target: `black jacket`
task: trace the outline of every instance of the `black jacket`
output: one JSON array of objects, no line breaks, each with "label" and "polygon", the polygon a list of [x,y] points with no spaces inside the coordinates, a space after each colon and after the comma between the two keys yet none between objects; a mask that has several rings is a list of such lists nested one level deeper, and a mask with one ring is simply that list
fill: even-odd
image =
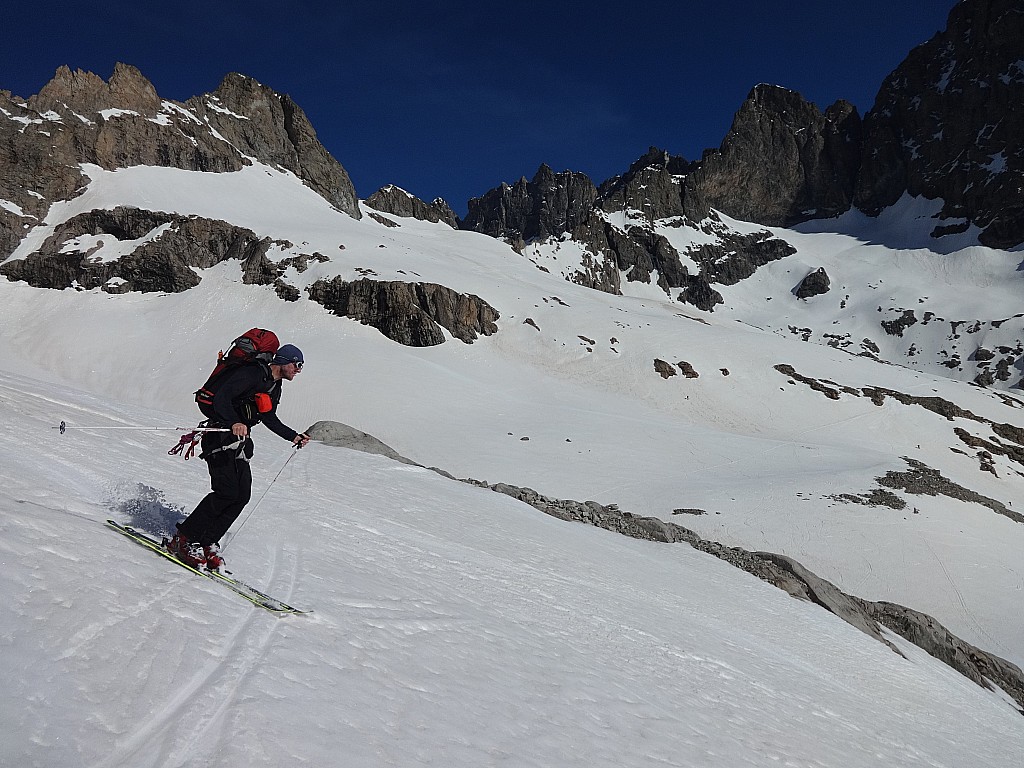
[{"label": "black jacket", "polygon": [[[212,401],[215,416],[212,421],[220,425],[229,426],[235,423],[245,423],[250,428],[258,423],[263,423],[274,433],[287,440],[293,440],[298,433],[281,422],[276,413],[282,390],[282,382],[274,379],[267,364],[257,362],[242,365],[228,375],[219,385]],[[273,406],[269,412],[261,414],[256,410],[255,395],[260,392],[269,394]]]}]

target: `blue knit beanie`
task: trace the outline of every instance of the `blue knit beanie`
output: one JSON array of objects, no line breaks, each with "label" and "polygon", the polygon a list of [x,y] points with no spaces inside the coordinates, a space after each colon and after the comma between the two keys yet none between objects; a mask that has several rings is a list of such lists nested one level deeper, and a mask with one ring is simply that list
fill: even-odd
[{"label": "blue knit beanie", "polygon": [[272,361],[276,365],[286,365],[293,362],[303,363],[304,361],[302,352],[295,345],[288,344],[281,346]]}]

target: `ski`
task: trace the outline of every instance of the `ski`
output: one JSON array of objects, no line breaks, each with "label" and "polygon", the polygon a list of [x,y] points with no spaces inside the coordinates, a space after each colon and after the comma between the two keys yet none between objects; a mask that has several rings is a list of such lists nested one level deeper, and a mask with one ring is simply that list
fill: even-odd
[{"label": "ski", "polygon": [[127,525],[123,525],[112,519],[107,519],[107,525],[129,539],[187,570],[195,574],[209,579],[222,585],[255,605],[278,615],[297,614],[305,614],[311,612],[296,608],[251,586],[231,576],[214,571],[208,571],[193,567],[170,554],[158,540]]}]

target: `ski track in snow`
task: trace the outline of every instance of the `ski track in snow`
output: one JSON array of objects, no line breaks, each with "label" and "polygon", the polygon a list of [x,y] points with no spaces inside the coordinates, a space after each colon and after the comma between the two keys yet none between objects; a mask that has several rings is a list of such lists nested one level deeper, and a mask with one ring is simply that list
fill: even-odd
[{"label": "ski track in snow", "polygon": [[[128,765],[185,765],[212,762],[223,745],[219,736],[231,731],[230,713],[235,708],[241,687],[265,658],[276,628],[274,622],[265,622],[260,627],[257,614],[250,611],[229,627],[221,625],[217,630],[225,635],[219,647],[212,652],[213,660],[199,663],[188,679],[165,692],[166,701],[154,703],[151,715],[133,726],[131,737],[114,749],[108,759],[95,766],[101,768]],[[187,655],[179,659],[179,665],[186,668],[190,661]],[[182,623],[190,621],[192,617],[184,613],[178,617]]]}]

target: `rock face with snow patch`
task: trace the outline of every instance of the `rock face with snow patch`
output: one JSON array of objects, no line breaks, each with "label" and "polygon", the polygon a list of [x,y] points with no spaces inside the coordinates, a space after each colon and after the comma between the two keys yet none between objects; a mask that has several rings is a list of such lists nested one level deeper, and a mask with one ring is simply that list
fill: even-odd
[{"label": "rock face with snow patch", "polygon": [[343,167],[321,146],[305,114],[291,99],[240,75],[228,75],[216,92],[180,104],[161,99],[150,82],[134,67],[117,63],[109,82],[88,72],[61,67],[37,95],[25,100],[0,90],[0,198],[14,205],[0,207],[0,259],[10,255],[28,228],[42,221],[53,202],[72,198],[83,191],[88,181],[79,168],[85,162],[110,170],[139,165],[172,167],[205,172],[232,172],[251,164],[249,157],[292,172],[339,209],[358,219],[360,215],[353,185]]},{"label": "rock face with snow patch", "polygon": [[302,109],[287,95],[279,94],[249,77],[235,73],[227,75],[214,93],[191,98],[184,104],[241,153],[252,156],[269,165],[290,170],[312,189],[339,209],[356,218],[360,217],[356,192],[347,172],[320,143],[312,126]]},{"label": "rock face with snow patch", "polygon": [[[730,231],[716,214],[696,211],[687,196],[687,179],[697,165],[653,147],[620,176],[614,177],[596,189],[584,174],[555,174],[543,165],[530,183],[523,179],[514,186],[503,185],[470,202],[470,213],[461,226],[508,240],[522,251],[527,241],[568,236],[583,247],[588,255],[570,279],[578,284],[615,294],[621,292],[622,276],[628,282],[655,283],[668,294],[681,287],[680,300],[708,311],[723,301],[711,283],[731,284],[753,273],[757,267],[795,252],[790,246],[766,232],[744,235]],[[716,240],[685,254],[697,263],[699,271],[693,274],[682,262],[681,255],[655,226],[655,222],[699,228]],[[613,224],[611,215],[624,214]]]},{"label": "rock face with snow patch", "polygon": [[[605,212],[636,211],[641,218],[650,221],[683,216],[690,212],[685,205],[683,183],[688,174],[700,165],[652,146],[649,151],[632,164],[626,173],[608,180],[601,184],[599,189],[600,199],[599,207]],[[703,218],[703,214],[690,217],[696,220]]]},{"label": "rock face with snow patch", "polygon": [[[58,289],[77,287],[85,289],[101,288],[114,294],[129,291],[152,292],[180,292],[196,286],[201,280],[192,268],[207,268],[229,259],[248,260],[265,255],[271,240],[259,237],[250,230],[217,220],[119,207],[111,210],[97,210],[76,216],[57,227],[40,249],[26,258],[12,261],[0,266],[0,272],[12,280],[24,281],[35,287]],[[121,243],[130,243],[130,252],[119,255]]]},{"label": "rock face with snow patch", "polygon": [[462,228],[480,232],[515,243],[555,236],[572,230],[584,220],[597,198],[597,189],[586,174],[568,171],[557,174],[547,165],[541,165],[531,181],[522,178],[512,186],[505,184],[469,201],[467,218],[462,222]]},{"label": "rock face with snow patch", "polygon": [[460,226],[458,218],[444,199],[438,198],[428,204],[393,184],[382,188],[367,198],[366,204],[378,211],[392,214],[398,216],[436,223],[442,222],[456,229]]},{"label": "rock face with snow patch", "polygon": [[712,282],[724,285],[732,285],[754,274],[758,267],[763,266],[795,253],[796,249],[787,243],[773,236],[766,230],[747,234],[724,231],[719,235],[718,243],[699,246],[686,254],[700,265],[700,275]]},{"label": "rock face with snow patch", "polygon": [[1009,248],[1024,241],[1024,108],[1024,13],[1018,0],[963,0],[950,11],[946,29],[915,49],[884,82],[871,111],[865,116],[863,162],[856,193],[856,206],[873,215],[896,202],[903,194],[944,199],[945,205],[936,224],[936,235],[966,230],[971,222],[982,228],[981,242],[992,247]]},{"label": "rock face with snow patch", "polygon": [[331,280],[319,280],[308,288],[309,297],[337,315],[352,318],[378,329],[387,337],[404,345],[417,347],[438,345],[445,341],[444,328],[461,341],[471,343],[480,335],[491,335],[497,331],[498,312],[481,298],[470,294],[461,294],[438,284],[361,279],[350,283],[337,276]]}]

